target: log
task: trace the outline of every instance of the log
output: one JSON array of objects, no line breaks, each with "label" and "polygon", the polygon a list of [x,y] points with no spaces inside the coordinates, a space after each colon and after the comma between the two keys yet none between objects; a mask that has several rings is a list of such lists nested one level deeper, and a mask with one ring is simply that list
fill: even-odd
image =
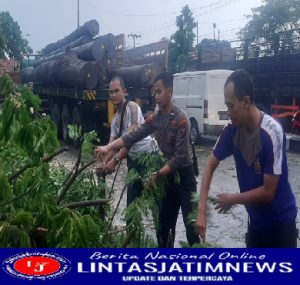
[{"label": "log", "polygon": [[117,53],[115,52],[109,52],[111,53],[107,53],[106,56],[105,62],[108,72],[111,72],[117,69],[120,65],[118,64],[118,60]]},{"label": "log", "polygon": [[53,66],[53,72],[56,84],[66,87],[74,88],[87,89],[94,89],[98,82],[98,69],[94,63],[88,62],[83,61],[77,58],[73,55],[68,54],[56,60]]},{"label": "log", "polygon": [[116,37],[112,34],[110,33],[99,37],[97,37],[101,42],[107,52],[111,52],[115,50],[116,43],[115,38]]},{"label": "log", "polygon": [[83,61],[79,59],[73,53],[68,53],[55,59],[47,61],[37,66],[34,72],[35,76],[35,83],[44,86],[59,86],[69,88],[92,89],[96,87],[98,80],[98,74],[99,74],[97,66],[93,63]]},{"label": "log", "polygon": [[98,69],[98,83],[99,87],[107,87],[108,83],[109,83],[109,79],[107,69],[106,61],[106,57],[105,57],[102,59],[94,62]]},{"label": "log", "polygon": [[142,65],[139,65],[127,67],[121,67],[110,73],[110,78],[111,78],[116,75],[117,75],[121,76],[124,80],[127,87],[134,86],[138,86],[142,87],[151,86],[154,82],[155,79],[158,74],[162,72],[162,70],[159,64],[146,64]]},{"label": "log", "polygon": [[72,53],[76,55],[79,59],[89,61],[101,60],[105,55],[105,49],[100,39],[96,38],[94,41],[90,42],[78,47],[70,49],[68,48],[64,51],[50,55],[46,57],[40,59],[35,62],[34,66],[37,66],[47,61],[55,59],[60,58],[67,53]]},{"label": "log", "polygon": [[53,72],[53,67],[55,63],[55,60],[50,60],[41,64],[35,69],[34,74],[35,81],[34,82],[40,85],[47,85],[54,84],[55,82],[55,80]]},{"label": "log", "polygon": [[76,54],[78,58],[82,60],[89,61],[99,60],[103,58],[105,54],[105,50],[102,39],[100,38],[96,38],[93,42],[87,43],[81,46],[74,48],[71,49],[72,52]]},{"label": "log", "polygon": [[151,70],[150,73],[150,81],[148,82],[148,86],[149,86],[153,85],[155,80],[157,76],[165,70],[165,67],[159,62],[154,62],[150,64],[148,64],[148,68],[152,69]]},{"label": "log", "polygon": [[65,52],[68,48],[69,49],[83,45],[92,41],[94,41],[93,40],[92,36],[88,35],[82,35],[82,36],[75,40],[60,48],[55,50],[48,54],[47,53],[47,57],[61,52]]},{"label": "log", "polygon": [[48,44],[43,50],[43,54],[46,55],[57,49],[61,48],[74,41],[83,35],[89,35],[92,37],[96,36],[99,32],[99,25],[97,21],[95,20],[90,20],[83,25],[78,28],[70,34],[61,40],[58,41],[54,43]]},{"label": "log", "polygon": [[35,74],[34,70],[35,71],[33,67],[28,67],[23,69],[22,70],[22,75],[21,73],[22,79],[22,83],[27,84],[25,83],[33,82],[35,81],[34,72]]}]

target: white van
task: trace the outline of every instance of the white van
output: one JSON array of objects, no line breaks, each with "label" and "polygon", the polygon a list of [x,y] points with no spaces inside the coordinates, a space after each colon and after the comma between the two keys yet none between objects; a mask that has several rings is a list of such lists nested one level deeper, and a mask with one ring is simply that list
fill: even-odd
[{"label": "white van", "polygon": [[191,123],[191,133],[195,140],[203,134],[208,135],[219,135],[225,125],[229,119],[227,112],[227,108],[224,102],[224,85],[228,76],[234,71],[228,70],[211,70],[207,71],[199,71],[178,73],[174,74],[174,86],[173,93],[175,104],[185,111],[190,119]]}]

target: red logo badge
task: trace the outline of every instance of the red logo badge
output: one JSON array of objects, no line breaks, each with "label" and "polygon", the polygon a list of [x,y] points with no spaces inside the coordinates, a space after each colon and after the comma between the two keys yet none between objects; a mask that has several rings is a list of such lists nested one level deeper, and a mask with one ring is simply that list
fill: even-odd
[{"label": "red logo badge", "polygon": [[19,254],[15,256],[11,257],[7,259],[3,262],[3,268],[6,272],[12,276],[24,279],[40,279],[44,280],[47,279],[51,279],[59,277],[67,273],[70,269],[70,263],[67,259],[56,254],[48,253],[25,253],[23,254]]}]

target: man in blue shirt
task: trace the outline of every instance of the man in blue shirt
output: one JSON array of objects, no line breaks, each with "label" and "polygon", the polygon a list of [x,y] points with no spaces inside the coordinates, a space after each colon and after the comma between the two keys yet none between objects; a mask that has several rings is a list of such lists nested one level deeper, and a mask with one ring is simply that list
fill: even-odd
[{"label": "man in blue shirt", "polygon": [[231,121],[224,129],[215,146],[208,160],[204,171],[200,189],[200,199],[196,224],[200,236],[205,240],[206,226],[206,211],[208,194],[213,174],[220,162],[230,155],[234,156],[235,161],[240,193],[222,193],[217,196],[216,207],[220,213],[226,213],[233,205],[240,204],[245,205],[249,218],[248,232],[246,236],[246,247],[297,247],[297,232],[295,220],[297,215],[297,209],[294,197],[288,179],[288,172],[285,148],[286,141],[284,133],[280,124],[268,115],[263,113],[255,106],[253,98],[253,85],[250,75],[244,70],[239,69],[232,73],[226,81],[224,89],[225,101]]}]

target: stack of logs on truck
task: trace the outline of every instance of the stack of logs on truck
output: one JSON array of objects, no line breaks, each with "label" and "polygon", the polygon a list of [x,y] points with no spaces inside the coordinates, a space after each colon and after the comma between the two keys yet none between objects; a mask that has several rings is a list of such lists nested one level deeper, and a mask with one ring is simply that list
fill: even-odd
[{"label": "stack of logs on truck", "polygon": [[255,100],[257,105],[266,112],[279,119],[287,132],[296,131],[291,129],[291,122],[294,115],[300,108],[300,39],[299,35],[300,29],[295,29],[291,38],[291,31],[275,34],[272,39],[268,41],[261,37],[241,41],[231,42],[231,44],[237,46],[235,48],[219,45],[218,42],[206,47],[199,45],[197,50],[189,55],[189,70],[195,70],[228,69],[234,70],[240,68],[246,69],[252,75],[255,88]]},{"label": "stack of logs on truck", "polygon": [[166,63],[168,42],[164,41],[125,51],[125,38],[123,34],[116,36],[109,34],[98,36],[100,26],[96,20],[90,20],[63,39],[48,45],[43,49],[40,57],[35,60],[32,67],[27,67],[22,70],[22,83],[33,82],[34,92],[42,98],[45,111],[50,113],[51,117],[56,125],[59,133],[65,141],[69,141],[67,125],[72,124],[81,125],[84,131],[96,130],[101,133],[107,133],[109,124],[114,113],[114,108],[109,99],[108,85],[110,79],[114,76],[119,75],[123,77],[128,91],[128,98],[137,101],[145,112],[153,109],[153,98],[151,90],[155,77],[166,68]]}]

